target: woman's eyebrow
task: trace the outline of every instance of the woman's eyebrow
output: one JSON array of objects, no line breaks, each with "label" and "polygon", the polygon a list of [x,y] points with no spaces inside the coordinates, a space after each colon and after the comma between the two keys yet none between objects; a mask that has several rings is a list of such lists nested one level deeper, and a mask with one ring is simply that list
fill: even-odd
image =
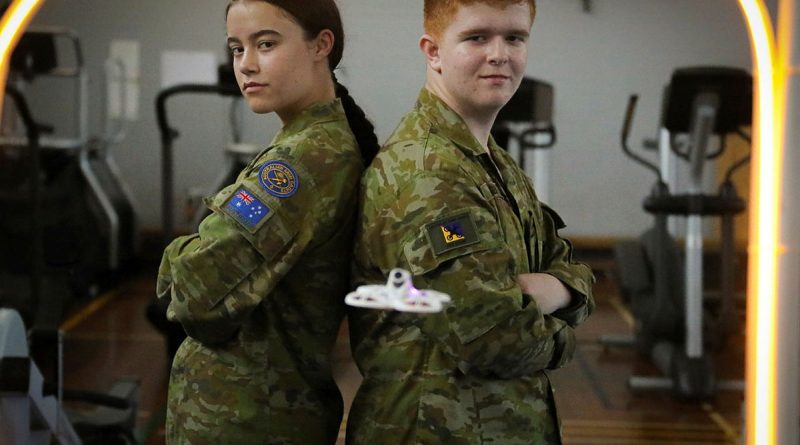
[{"label": "woman's eyebrow", "polygon": [[[264,29],[255,32],[249,35],[248,38],[250,40],[255,40],[266,35],[274,35],[279,36],[280,34],[279,32],[274,30],[268,29]],[[240,43],[240,40],[238,38],[229,36],[227,39],[227,43]]]}]

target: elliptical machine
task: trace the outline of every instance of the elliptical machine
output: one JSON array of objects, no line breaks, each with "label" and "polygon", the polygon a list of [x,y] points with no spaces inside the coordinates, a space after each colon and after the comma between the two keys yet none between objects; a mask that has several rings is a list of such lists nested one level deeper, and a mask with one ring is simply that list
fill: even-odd
[{"label": "elliptical machine", "polygon": [[[665,377],[632,376],[627,383],[632,390],[662,389],[671,390],[680,398],[701,399],[711,397],[719,389],[742,389],[742,383],[737,381],[717,381],[708,345],[722,346],[735,326],[734,216],[744,210],[746,203],[738,196],[731,179],[733,174],[749,161],[749,155],[736,162],[728,169],[716,195],[704,193],[704,178],[709,160],[717,158],[725,149],[725,136],[734,133],[750,140],[740,129],[751,122],[752,96],[752,77],[741,69],[714,67],[694,67],[675,70],[665,93],[662,111],[661,168],[630,150],[627,142],[638,96],[630,97],[622,133],[622,149],[628,157],[655,173],[657,181],[643,204],[644,210],[654,216],[654,225],[637,240],[618,243],[614,251],[622,295],[629,299],[636,322],[634,343],[641,354],[648,355]],[[703,290],[703,220],[711,216],[721,219],[720,274],[720,292],[717,301]],[[686,193],[677,193],[667,185],[665,168],[671,152],[690,167]],[[669,232],[668,219],[671,215],[686,217],[685,245],[682,253]],[[600,340],[606,345],[626,343],[611,335]],[[719,136],[719,147],[711,151],[709,142],[714,134]],[[679,134],[688,136],[683,144],[678,144]]]},{"label": "elliptical machine", "polygon": [[[47,364],[42,356],[52,356],[58,327],[67,311],[77,302],[97,295],[103,289],[113,284],[121,271],[135,261],[137,246],[136,215],[132,197],[108,149],[109,141],[120,135],[104,135],[100,138],[89,138],[88,80],[78,36],[70,30],[56,27],[31,27],[24,33],[12,55],[9,84],[27,92],[28,98],[39,93],[39,101],[54,102],[55,106],[39,107],[40,114],[48,110],[57,114],[57,121],[75,124],[72,132],[35,122],[37,134],[42,133],[35,156],[26,138],[20,136],[20,118],[18,110],[8,107],[3,115],[0,143],[0,294],[0,304],[16,308],[32,331],[32,348],[41,365]],[[40,212],[34,217],[31,209],[40,206]],[[30,246],[38,246],[40,255]]]},{"label": "elliptical machine", "polygon": [[[65,389],[63,385],[63,336],[60,330],[54,331],[56,353],[55,374],[49,381],[38,366],[28,345],[37,338],[35,329],[26,332],[24,320],[15,308],[6,308],[7,302],[0,298],[0,444],[42,444],[83,445],[108,444],[131,445],[139,442],[134,433],[139,399],[139,381],[134,378],[118,379],[108,393],[102,393]],[[42,288],[45,263],[42,232],[43,224],[42,193],[48,191],[36,180],[31,180],[27,185],[31,237],[30,244],[31,270],[28,278],[30,285],[30,301],[39,314],[45,306],[39,299]],[[31,173],[28,177],[36,179],[40,169],[41,153],[39,132],[41,127],[33,119],[24,96],[11,85],[6,85],[6,92],[15,106],[16,115],[24,126],[30,160],[28,168]],[[70,410],[63,407],[63,401],[75,401],[91,405],[92,409]]]}]

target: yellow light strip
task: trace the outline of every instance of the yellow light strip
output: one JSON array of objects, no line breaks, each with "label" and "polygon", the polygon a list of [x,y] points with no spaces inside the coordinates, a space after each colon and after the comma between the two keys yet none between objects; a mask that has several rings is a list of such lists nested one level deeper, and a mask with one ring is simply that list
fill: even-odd
[{"label": "yellow light strip", "polygon": [[777,268],[779,223],[778,212],[780,195],[781,159],[776,137],[778,121],[776,102],[775,45],[774,34],[767,10],[762,0],[738,0],[748,25],[752,47],[756,81],[755,96],[753,160],[751,180],[748,289],[747,322],[746,407],[746,444],[751,445],[773,445],[776,439],[776,334]]},{"label": "yellow light strip", "polygon": [[[5,91],[11,55],[20,37],[30,21],[44,0],[15,0],[8,8],[0,21],[0,93]],[[5,94],[0,94],[0,115],[2,115],[2,105]]]}]

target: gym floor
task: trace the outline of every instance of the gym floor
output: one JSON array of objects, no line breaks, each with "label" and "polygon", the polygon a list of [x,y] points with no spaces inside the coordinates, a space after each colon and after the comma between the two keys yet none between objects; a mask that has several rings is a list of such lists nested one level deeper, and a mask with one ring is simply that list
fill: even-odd
[{"label": "gym floor", "polygon": [[[633,321],[620,296],[613,278],[613,263],[608,252],[596,251],[584,254],[582,259],[593,267],[598,279],[595,289],[597,309],[587,322],[578,329],[579,347],[574,360],[564,368],[551,374],[555,387],[567,445],[601,445],[738,444],[742,422],[741,410],[743,399],[742,391],[722,391],[708,401],[682,401],[665,392],[632,393],[627,387],[628,375],[658,376],[656,369],[631,348],[602,346],[598,339],[604,334],[631,334]],[[145,307],[153,296],[157,263],[154,259],[141,265],[115,288],[86,305],[75,310],[62,326],[66,334],[64,354],[65,387],[101,391],[108,389],[116,378],[135,376],[142,382],[137,435],[144,444],[151,445],[164,444],[163,414],[168,376],[168,366],[164,339],[145,319]],[[737,331],[722,350],[714,355],[718,378],[742,379],[744,370],[744,315],[740,310]],[[351,358],[347,344],[347,329],[343,326],[334,354],[336,377],[348,406],[360,382],[360,376]],[[339,443],[344,444],[343,431]]]}]

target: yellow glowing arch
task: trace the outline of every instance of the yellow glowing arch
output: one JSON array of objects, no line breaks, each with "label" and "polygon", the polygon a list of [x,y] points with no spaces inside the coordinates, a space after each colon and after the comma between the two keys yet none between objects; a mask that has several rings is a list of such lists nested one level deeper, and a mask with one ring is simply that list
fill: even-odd
[{"label": "yellow glowing arch", "polygon": [[776,443],[777,399],[776,387],[777,367],[777,322],[779,242],[781,185],[783,151],[783,105],[785,82],[785,60],[777,55],[774,30],[764,0],[738,0],[749,29],[757,85],[756,92],[750,203],[749,264],[748,279],[746,375],[746,444],[751,445],[771,445]]},{"label": "yellow glowing arch", "polygon": [[[0,21],[0,92],[5,91],[5,88],[11,55],[21,35],[24,31],[31,19],[45,0],[15,0],[8,8]],[[2,107],[4,94],[0,94],[0,115],[2,112]]]}]

